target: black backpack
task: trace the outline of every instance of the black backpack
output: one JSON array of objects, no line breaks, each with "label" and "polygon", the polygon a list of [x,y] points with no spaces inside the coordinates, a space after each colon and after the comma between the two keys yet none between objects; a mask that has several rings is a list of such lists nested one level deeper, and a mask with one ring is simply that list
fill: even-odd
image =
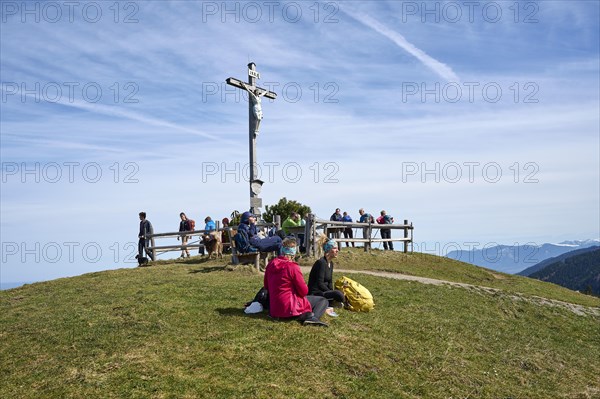
[{"label": "black backpack", "polygon": [[250,306],[253,302],[257,302],[261,304],[263,307],[263,309],[269,309],[269,296],[268,291],[266,288],[262,287],[255,296],[253,300],[249,302],[246,303],[245,306],[246,307]]},{"label": "black backpack", "polygon": [[240,230],[233,237],[236,249],[239,253],[250,253],[257,252],[256,248],[250,245],[247,234]]}]

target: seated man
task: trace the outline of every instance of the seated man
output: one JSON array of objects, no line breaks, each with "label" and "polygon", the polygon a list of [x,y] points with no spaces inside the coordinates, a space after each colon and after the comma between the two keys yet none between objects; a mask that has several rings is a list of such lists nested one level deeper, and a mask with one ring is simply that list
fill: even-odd
[{"label": "seated man", "polygon": [[[274,251],[279,252],[281,247],[282,239],[278,236],[260,238],[255,222],[255,216],[249,212],[244,212],[241,217],[241,221],[238,227],[238,234],[241,234],[248,242],[250,246],[254,247],[261,252],[270,252]],[[244,252],[243,248],[238,248],[239,252]]]},{"label": "seated man", "polygon": [[289,228],[292,227],[300,227],[300,216],[297,212],[292,212],[290,216],[283,222],[282,227],[283,231],[285,232],[286,236],[291,234],[290,233]]},{"label": "seated man", "polygon": [[282,223],[282,228],[286,236],[293,235],[297,238],[297,241],[300,247],[300,252],[304,252],[304,233],[292,233],[289,229],[293,227],[300,227],[304,226],[304,221],[297,212],[292,212],[290,216]]}]

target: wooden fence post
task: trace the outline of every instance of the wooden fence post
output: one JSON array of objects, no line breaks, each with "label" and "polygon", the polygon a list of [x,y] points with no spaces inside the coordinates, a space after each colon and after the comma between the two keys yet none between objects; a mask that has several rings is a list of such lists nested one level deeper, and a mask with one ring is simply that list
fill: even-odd
[{"label": "wooden fence post", "polygon": [[415,252],[414,251],[414,246],[413,229],[414,231],[412,221],[410,224],[410,235],[411,253]]},{"label": "wooden fence post", "polygon": [[239,264],[239,260],[237,256],[237,251],[235,246],[232,232],[233,232],[232,228],[228,226],[228,233],[230,245],[230,247],[232,255],[232,264],[236,265]]},{"label": "wooden fence post", "polygon": [[[407,239],[408,237],[408,220],[404,220],[404,224],[405,226],[403,230],[404,232],[404,238]],[[406,241],[403,241],[404,246],[403,251],[405,253],[407,253],[408,243],[408,241],[404,240]]]},{"label": "wooden fence post", "polygon": [[311,244],[313,248],[313,253],[311,254],[315,257],[316,257],[318,253],[317,243],[316,228],[315,215],[313,214],[308,215],[311,219]]},{"label": "wooden fence post", "polygon": [[[153,261],[156,260],[156,250],[154,249],[155,245],[155,241],[154,237],[151,237],[152,255],[152,259]],[[150,234],[154,234],[153,226],[151,224],[150,227]]]},{"label": "wooden fence post", "polygon": [[372,243],[371,240],[372,231],[371,224],[371,219],[369,216],[368,221],[368,226],[367,230],[368,242],[367,241],[365,250],[366,252],[370,252]]},{"label": "wooden fence post", "polygon": [[306,218],[305,224],[304,237],[304,241],[303,245],[304,245],[306,252],[306,256],[310,258],[312,250],[311,242],[311,238],[310,240],[312,229],[312,221],[310,217],[310,216]]}]

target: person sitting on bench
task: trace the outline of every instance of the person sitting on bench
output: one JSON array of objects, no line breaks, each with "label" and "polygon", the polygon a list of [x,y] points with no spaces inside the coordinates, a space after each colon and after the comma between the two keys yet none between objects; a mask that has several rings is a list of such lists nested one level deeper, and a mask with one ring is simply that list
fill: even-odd
[{"label": "person sitting on bench", "polygon": [[281,246],[282,240],[279,236],[267,237],[261,238],[258,233],[257,227],[255,223],[256,220],[254,215],[250,212],[244,212],[241,217],[241,221],[238,227],[238,234],[244,235],[244,240],[247,236],[247,240],[250,246],[255,247],[260,252],[279,252]]}]

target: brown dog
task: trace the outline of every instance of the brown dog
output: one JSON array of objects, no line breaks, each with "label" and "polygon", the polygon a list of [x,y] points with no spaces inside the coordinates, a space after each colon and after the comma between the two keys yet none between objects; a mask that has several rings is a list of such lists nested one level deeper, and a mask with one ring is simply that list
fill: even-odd
[{"label": "brown dog", "polygon": [[212,255],[215,254],[215,259],[223,257],[222,253],[222,249],[221,234],[218,232],[211,232],[207,235],[203,235],[203,243],[208,253],[208,259],[211,259]]}]

